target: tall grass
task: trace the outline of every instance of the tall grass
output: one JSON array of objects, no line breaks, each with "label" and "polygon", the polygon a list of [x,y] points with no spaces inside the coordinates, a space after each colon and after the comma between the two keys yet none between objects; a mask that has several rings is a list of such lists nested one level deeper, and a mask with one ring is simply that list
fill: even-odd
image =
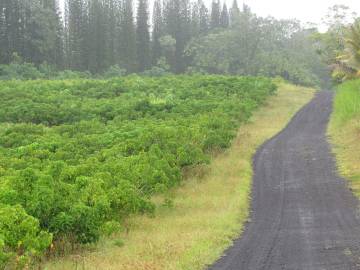
[{"label": "tall grass", "polygon": [[334,112],[333,116],[335,125],[340,126],[345,124],[352,119],[360,115],[360,80],[354,80],[345,83],[339,86],[334,103]]},{"label": "tall grass", "polygon": [[350,186],[353,192],[360,198],[360,80],[354,80],[345,83],[339,86],[336,95],[334,102],[334,110],[332,114],[330,124],[328,130],[328,134],[333,147],[333,151],[335,155],[339,172],[343,177],[349,180]]}]

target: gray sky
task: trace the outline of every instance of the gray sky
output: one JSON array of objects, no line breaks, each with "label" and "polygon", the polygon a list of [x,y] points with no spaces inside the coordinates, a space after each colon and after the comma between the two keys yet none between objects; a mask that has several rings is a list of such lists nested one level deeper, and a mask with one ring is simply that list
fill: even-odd
[{"label": "gray sky", "polygon": [[327,13],[328,8],[337,4],[342,4],[350,7],[352,11],[354,11],[360,15],[360,0],[299,0],[295,1],[291,0],[245,0],[245,3],[249,5],[255,13],[265,16],[270,15],[280,19],[291,19],[295,18],[300,20],[305,23],[308,22],[321,23],[321,18],[323,18]]},{"label": "gray sky", "polygon": [[[305,23],[308,22],[319,23],[321,22],[321,18],[325,16],[329,7],[338,4],[343,4],[348,6],[354,11],[360,15],[360,0],[290,0],[238,0],[239,6],[242,6],[243,1],[250,6],[253,11],[257,14],[262,16],[266,16],[270,15],[279,19],[298,19]],[[203,0],[210,6],[212,0]],[[231,5],[232,0],[226,0],[228,5]],[[62,6],[64,1],[65,0],[60,0]]]}]

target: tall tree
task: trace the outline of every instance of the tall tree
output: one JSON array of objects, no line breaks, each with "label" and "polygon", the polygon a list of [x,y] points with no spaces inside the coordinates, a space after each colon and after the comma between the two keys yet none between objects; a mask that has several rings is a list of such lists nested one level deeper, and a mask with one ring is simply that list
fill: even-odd
[{"label": "tall tree", "polygon": [[44,15],[47,19],[46,18],[47,23],[44,23],[43,27],[48,27],[48,31],[44,34],[46,37],[48,46],[49,46],[47,54],[44,57],[47,62],[58,67],[58,68],[62,68],[64,64],[64,33],[63,24],[59,7],[59,3],[58,0],[42,0],[42,7],[45,11]]},{"label": "tall tree", "polygon": [[1,40],[2,46],[1,48],[3,57],[3,63],[7,63],[11,62],[13,53],[15,53],[21,56],[23,55],[25,44],[24,34],[25,24],[24,25],[25,17],[25,11],[24,2],[17,0],[1,0],[2,10],[2,34],[6,37],[2,42]]},{"label": "tall tree", "polygon": [[220,4],[218,0],[214,0],[212,3],[211,16],[211,28],[214,29],[219,27],[220,25]]},{"label": "tall tree", "polygon": [[200,34],[205,34],[208,32],[209,28],[209,14],[208,10],[206,6],[203,2],[202,0],[199,0],[199,22]]},{"label": "tall tree", "polygon": [[122,66],[127,70],[127,72],[131,73],[136,71],[136,42],[136,31],[134,23],[133,11],[133,7],[132,0],[124,0],[124,3],[122,9],[121,35],[121,41],[120,54]]},{"label": "tall tree", "polygon": [[148,0],[139,0],[137,14],[137,23],[136,34],[137,56],[137,70],[141,72],[148,69],[150,66],[151,61],[150,56],[150,39],[148,19]]},{"label": "tall tree", "polygon": [[188,0],[167,0],[164,9],[164,17],[166,29],[166,33],[175,39],[176,42],[175,59],[172,60],[170,64],[173,72],[180,73],[184,71],[186,67],[186,61],[184,53],[185,48],[187,44],[191,38],[191,17],[190,4]]},{"label": "tall tree", "polygon": [[191,10],[191,32],[192,36],[198,36],[200,32],[200,15],[199,17],[200,11],[200,2],[198,1],[196,1],[192,3]]},{"label": "tall tree", "polygon": [[26,61],[39,64],[45,61],[52,64],[57,64],[63,56],[59,54],[63,51],[57,48],[62,47],[61,22],[57,7],[57,0],[30,0],[26,1],[12,0],[1,0],[0,5],[0,57],[1,63],[9,63],[12,59],[13,54],[16,54]]},{"label": "tall tree", "polygon": [[107,0],[106,3],[105,7],[107,16],[107,28],[106,38],[107,40],[106,61],[109,66],[113,66],[118,63],[117,62],[118,57],[117,55],[118,53],[116,49],[117,42],[118,28],[117,30],[118,25],[118,21],[119,19],[117,15],[118,11],[120,7],[119,2],[118,0]]},{"label": "tall tree", "polygon": [[341,55],[337,58],[336,68],[333,74],[333,78],[340,80],[345,80],[352,79],[360,77],[360,18],[351,25],[346,34],[345,48]]},{"label": "tall tree", "polygon": [[224,3],[220,18],[220,26],[224,28],[230,27],[229,26],[229,15],[228,10],[226,4],[227,3]]},{"label": "tall tree", "polygon": [[164,21],[163,17],[162,10],[161,0],[157,0],[154,2],[153,11],[152,23],[153,31],[152,29],[151,50],[151,55],[152,59],[151,63],[152,65],[156,65],[162,55],[162,51],[160,41],[161,36],[163,35]]},{"label": "tall tree", "polygon": [[107,46],[108,41],[107,38],[107,25],[105,21],[107,15],[106,12],[107,10],[102,0],[91,0],[89,3],[89,8],[88,12],[89,20],[89,24],[87,36],[89,52],[88,57],[88,69],[93,73],[98,73],[104,70],[107,66],[106,60]]},{"label": "tall tree", "polygon": [[56,37],[55,46],[54,59],[53,63],[60,69],[64,68],[65,60],[65,56],[64,31],[64,27],[60,9],[59,6],[59,1],[55,0],[55,4],[53,12],[54,12],[55,17]]},{"label": "tall tree", "polygon": [[5,63],[6,61],[8,52],[7,51],[7,36],[6,32],[7,28],[6,22],[5,11],[6,6],[5,5],[5,1],[0,1],[0,63]]},{"label": "tall tree", "polygon": [[88,66],[88,55],[89,51],[88,47],[89,45],[87,37],[88,33],[88,19],[87,6],[84,0],[66,0],[66,12],[65,16],[67,29],[67,52],[68,56],[67,59],[68,61],[67,66],[72,69],[77,70],[86,70]]},{"label": "tall tree", "polygon": [[240,10],[238,6],[237,0],[234,0],[232,6],[230,10],[230,24],[233,25],[235,24],[238,19],[240,14]]},{"label": "tall tree", "polygon": [[114,61],[115,61],[116,65],[120,66],[125,69],[123,58],[122,60],[123,55],[122,50],[124,46],[123,25],[124,16],[123,12],[124,8],[125,5],[124,0],[115,0],[115,7],[116,7],[114,11],[115,18],[114,35],[113,33],[114,39],[114,47],[115,55],[112,56]]}]

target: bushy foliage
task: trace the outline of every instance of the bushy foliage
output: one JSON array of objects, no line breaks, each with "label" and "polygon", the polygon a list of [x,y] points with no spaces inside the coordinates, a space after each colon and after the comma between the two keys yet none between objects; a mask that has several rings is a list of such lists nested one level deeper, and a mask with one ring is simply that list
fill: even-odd
[{"label": "bushy foliage", "polygon": [[0,204],[0,267],[2,270],[4,265],[10,264],[13,269],[22,269],[29,263],[31,259],[42,254],[42,253],[51,243],[52,239],[52,235],[40,229],[39,222],[37,219],[27,214],[21,205],[12,205],[14,206]]},{"label": "bushy foliage", "polygon": [[360,78],[360,18],[350,26],[346,36],[345,43],[345,48],[341,55],[337,58],[336,67],[333,73],[333,78],[337,81],[344,81],[349,79]]},{"label": "bushy foliage", "polygon": [[273,18],[262,18],[248,10],[239,14],[230,28],[218,29],[200,37],[192,40],[188,46],[186,52],[192,61],[192,69],[200,72],[204,71],[211,74],[224,74],[274,77],[281,76],[286,80],[298,84],[309,86],[321,86],[325,87],[329,78],[329,71],[326,65],[321,62],[319,55],[315,52],[316,44],[311,37],[317,31],[314,29],[306,29],[302,27],[298,21],[288,20],[277,20]]},{"label": "bushy foliage", "polygon": [[317,32],[313,37],[314,41],[316,41],[317,52],[320,56],[323,62],[327,64],[331,68],[332,76],[332,82],[338,84],[351,79],[355,79],[360,77],[360,20],[355,12],[352,12],[348,6],[342,5],[335,5],[330,7],[326,16],[323,20],[329,29],[324,33]]},{"label": "bushy foliage", "polygon": [[360,116],[360,79],[355,80],[351,80],[344,83],[338,86],[338,91],[334,103],[334,110],[333,119],[335,124],[340,128],[349,121],[356,117]]},{"label": "bushy foliage", "polygon": [[118,65],[112,66],[102,74],[92,74],[88,71],[80,72],[82,71],[64,70],[57,70],[54,66],[44,63],[38,66],[38,67],[33,64],[24,62],[21,61],[12,63],[7,65],[0,65],[0,80],[34,80],[43,79],[66,80],[84,79],[97,78],[107,79],[111,78],[124,76],[126,74],[126,70],[119,67]]},{"label": "bushy foliage", "polygon": [[111,66],[103,75],[104,78],[108,78],[119,77],[126,75],[126,70],[121,68],[117,65],[113,65],[115,66]]},{"label": "bushy foliage", "polygon": [[[40,237],[54,235],[54,241],[66,238],[78,243],[87,243],[97,241],[101,231],[110,234],[127,215],[135,213],[150,213],[155,209],[149,198],[155,193],[163,192],[181,182],[182,168],[208,162],[209,152],[216,148],[222,149],[229,146],[239,125],[250,117],[252,112],[277,90],[271,79],[250,77],[205,76],[170,76],[151,78],[134,76],[107,80],[29,81],[0,81],[0,203],[7,216],[16,210],[22,214],[16,218],[31,220],[32,231],[42,244],[35,250],[41,250],[47,242]],[[13,244],[9,244],[5,234],[0,229],[0,248],[12,251]],[[8,226],[9,233],[13,233],[12,227]]]},{"label": "bushy foliage", "polygon": [[26,63],[12,63],[8,65],[0,65],[0,80],[10,80],[14,79],[19,80],[30,80],[42,78],[44,75],[36,68],[34,64]]}]

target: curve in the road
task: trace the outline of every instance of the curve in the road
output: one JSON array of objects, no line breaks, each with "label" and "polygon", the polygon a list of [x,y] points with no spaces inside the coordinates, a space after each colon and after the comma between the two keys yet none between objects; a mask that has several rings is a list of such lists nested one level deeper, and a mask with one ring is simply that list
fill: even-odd
[{"label": "curve in the road", "polygon": [[254,158],[254,173],[252,197],[252,209],[251,220],[241,238],[235,241],[233,247],[227,250],[224,256],[208,270],[351,270],[360,269],[360,219],[358,215],[358,201],[349,190],[345,181],[338,176],[333,156],[326,138],[326,129],[332,108],[332,92],[322,91],[317,94],[314,99],[299,112],[282,132],[261,147]]}]

